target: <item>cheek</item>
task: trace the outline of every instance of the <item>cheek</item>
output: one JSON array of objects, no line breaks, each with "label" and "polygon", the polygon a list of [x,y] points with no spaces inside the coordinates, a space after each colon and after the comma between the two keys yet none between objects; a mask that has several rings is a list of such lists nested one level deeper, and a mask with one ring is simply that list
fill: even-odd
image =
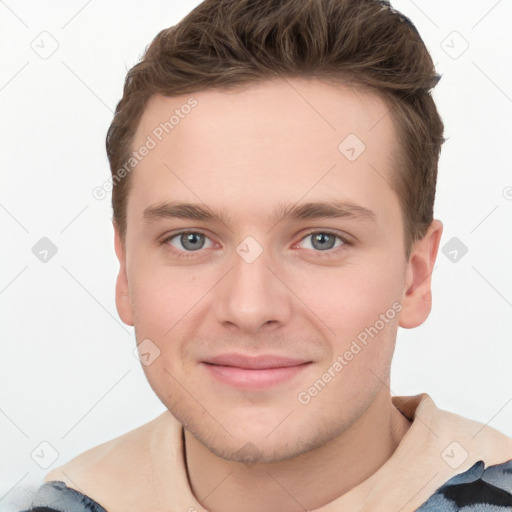
[{"label": "cheek", "polygon": [[141,256],[133,259],[129,285],[131,301],[140,335],[162,337],[169,334],[169,330],[179,326],[180,319],[184,318],[201,293],[197,286],[201,281],[190,268],[165,266],[151,258]]},{"label": "cheek", "polygon": [[142,261],[134,266],[137,270],[131,275],[130,289],[137,344],[143,343],[148,340],[157,347],[154,351],[159,355],[153,364],[143,368],[151,385],[167,381],[170,377],[167,371],[176,376],[189,372],[191,361],[186,352],[188,341],[196,338],[203,324],[206,300],[201,300],[212,286],[210,277],[201,276],[186,267],[176,268],[166,267],[159,264],[151,265]]},{"label": "cheek", "polygon": [[383,270],[377,265],[348,265],[338,268],[320,269],[302,276],[297,283],[297,294],[316,316],[330,328],[332,335],[341,340],[357,335],[359,331],[373,324],[396,302],[400,295],[396,272],[391,267]]}]

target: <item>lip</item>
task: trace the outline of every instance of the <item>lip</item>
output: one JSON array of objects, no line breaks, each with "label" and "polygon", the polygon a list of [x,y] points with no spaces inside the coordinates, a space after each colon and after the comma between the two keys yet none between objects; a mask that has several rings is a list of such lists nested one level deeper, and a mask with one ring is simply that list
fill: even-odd
[{"label": "lip", "polygon": [[286,382],[301,372],[313,362],[275,355],[246,356],[241,354],[224,354],[210,358],[201,363],[211,375],[219,381],[234,387],[253,390],[262,389]]},{"label": "lip", "polygon": [[265,354],[255,356],[251,356],[235,353],[228,354],[223,354],[212,357],[205,361],[207,363],[223,366],[227,366],[236,367],[244,369],[259,370],[265,369],[282,368],[297,366],[311,361],[292,358],[277,355]]}]

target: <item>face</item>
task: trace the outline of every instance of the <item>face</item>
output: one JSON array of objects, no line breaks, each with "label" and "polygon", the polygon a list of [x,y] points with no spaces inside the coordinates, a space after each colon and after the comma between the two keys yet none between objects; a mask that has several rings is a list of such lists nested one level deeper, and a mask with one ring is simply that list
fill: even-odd
[{"label": "face", "polygon": [[426,318],[429,289],[413,286],[438,246],[420,246],[406,262],[400,204],[392,184],[394,152],[398,150],[389,108],[378,96],[313,80],[270,81],[234,92],[207,91],[171,98],[155,95],[149,102],[137,130],[131,149],[149,148],[132,172],[127,214],[126,247],[122,247],[116,227],[116,249],[121,265],[117,285],[117,307],[123,321],[135,327],[136,339],[145,355],[144,371],[155,393],[188,430],[212,452],[229,460],[247,460],[248,451],[256,451],[259,461],[279,461],[315,448],[340,435],[370,406],[388,378],[398,325],[410,327]]}]

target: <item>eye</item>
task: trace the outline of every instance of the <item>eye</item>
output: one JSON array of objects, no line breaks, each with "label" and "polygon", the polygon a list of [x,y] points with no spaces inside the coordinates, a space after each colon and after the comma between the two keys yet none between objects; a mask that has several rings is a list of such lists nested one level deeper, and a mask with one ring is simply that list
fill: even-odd
[{"label": "eye", "polygon": [[[300,242],[307,242],[310,246],[305,248],[312,249],[316,251],[328,251],[339,247],[345,245],[349,245],[349,243],[346,239],[335,233],[327,231],[309,232]],[[336,245],[337,240],[340,242]]]},{"label": "eye", "polygon": [[179,251],[190,252],[194,252],[204,248],[207,241],[211,244],[206,246],[207,247],[213,246],[213,242],[201,232],[183,232],[172,235],[163,240],[161,244],[168,244]]},{"label": "eye", "polygon": [[[179,257],[187,257],[192,256],[192,253],[217,245],[203,233],[195,231],[185,231],[183,232],[175,233],[167,237],[161,241],[161,245],[168,245],[171,250]],[[315,231],[309,233],[304,237],[295,245],[305,244],[305,248],[313,250],[314,252],[335,253],[338,248],[351,244],[346,238],[336,233],[329,231]]]}]

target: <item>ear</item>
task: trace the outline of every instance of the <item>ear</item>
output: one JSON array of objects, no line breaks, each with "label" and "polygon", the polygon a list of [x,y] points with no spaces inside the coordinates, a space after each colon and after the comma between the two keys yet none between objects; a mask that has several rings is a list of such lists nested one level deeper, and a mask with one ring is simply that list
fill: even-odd
[{"label": "ear", "polygon": [[116,284],[116,305],[118,313],[122,321],[126,324],[132,326],[134,325],[133,320],[132,310],[129,293],[129,289],[126,264],[126,251],[121,239],[120,230],[114,219],[113,223],[115,235],[115,251],[120,264],[120,267]]},{"label": "ear", "polygon": [[400,312],[399,321],[399,326],[405,328],[412,328],[421,325],[427,318],[430,313],[432,303],[431,282],[431,278],[443,229],[443,224],[438,220],[433,220],[424,237],[414,243],[407,265],[406,273],[405,288],[402,304],[403,308]]}]

